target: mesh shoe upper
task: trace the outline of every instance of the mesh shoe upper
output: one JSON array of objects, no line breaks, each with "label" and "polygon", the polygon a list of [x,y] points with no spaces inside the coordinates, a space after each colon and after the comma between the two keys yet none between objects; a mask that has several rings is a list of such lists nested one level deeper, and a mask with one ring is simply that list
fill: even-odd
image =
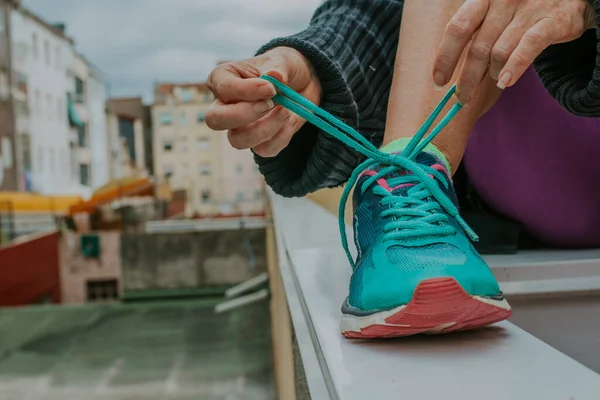
[{"label": "mesh shoe upper", "polygon": [[[390,189],[388,182],[393,181],[393,176],[385,176],[384,181],[379,180],[363,191],[358,189],[368,178],[368,174],[364,174],[357,183],[353,198],[354,204],[354,221],[355,243],[358,250],[358,255],[350,285],[350,293],[348,301],[350,306],[365,311],[372,311],[392,308],[408,303],[417,285],[424,279],[446,276],[453,276],[466,291],[473,295],[486,296],[495,296],[500,294],[500,289],[487,265],[473,247],[469,239],[454,218],[448,215],[448,223],[454,230],[456,234],[424,236],[413,238],[390,240],[384,240],[384,229],[390,218],[381,215],[390,205],[381,204],[382,197],[373,190],[376,186],[384,186],[396,196],[410,196],[411,185]],[[416,160],[420,164],[429,167],[440,163],[436,157],[427,153],[420,153]],[[455,205],[456,199],[450,179],[445,175],[441,175],[446,182],[437,182]],[[436,207],[432,212],[445,212],[440,208]],[[429,197],[426,201],[437,201]]]}]

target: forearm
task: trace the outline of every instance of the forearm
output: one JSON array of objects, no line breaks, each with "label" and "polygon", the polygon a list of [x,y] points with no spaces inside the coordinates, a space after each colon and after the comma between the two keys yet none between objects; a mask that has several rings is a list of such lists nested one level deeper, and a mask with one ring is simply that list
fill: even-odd
[{"label": "forearm", "polygon": [[[378,0],[326,1],[316,12],[309,27],[304,31],[290,37],[275,39],[258,51],[262,53],[279,46],[291,47],[301,52],[311,63],[322,87],[321,107],[358,129],[370,140],[377,144],[381,143],[385,124],[385,116],[402,9],[402,1]],[[306,123],[303,128],[295,134],[290,144],[278,156],[271,158],[256,157],[258,164],[268,183],[276,192],[286,196],[300,196],[324,187],[338,186],[344,183],[360,160],[361,156],[340,142]]]},{"label": "forearm", "polygon": [[[536,60],[534,64],[537,72],[542,82],[552,96],[566,109],[573,114],[590,117],[600,117],[600,33],[597,28],[585,32],[580,38],[570,42],[549,46]],[[590,0],[595,10],[596,28],[600,22],[600,0]]]}]

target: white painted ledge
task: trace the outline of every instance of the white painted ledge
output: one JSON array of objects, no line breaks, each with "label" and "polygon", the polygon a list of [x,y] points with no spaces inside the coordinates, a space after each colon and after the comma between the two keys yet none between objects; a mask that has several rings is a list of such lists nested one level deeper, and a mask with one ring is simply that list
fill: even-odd
[{"label": "white painted ledge", "polygon": [[[308,199],[285,199],[270,193],[277,236],[279,264],[294,327],[312,399],[317,400],[333,399],[346,400],[385,399],[446,400],[600,400],[600,376],[572,359],[510,323],[504,322],[482,330],[432,337],[418,337],[381,341],[356,341],[342,338],[338,326],[341,304],[347,294],[351,272],[340,244],[336,217]],[[575,262],[573,253],[555,254],[526,254],[522,257],[489,257],[490,262],[504,289],[509,288],[515,293],[525,294],[527,288],[535,288],[538,274],[545,280],[554,282],[554,290],[564,290],[568,279],[596,276],[600,253],[577,253]],[[568,276],[563,266],[578,264],[573,276]]]}]

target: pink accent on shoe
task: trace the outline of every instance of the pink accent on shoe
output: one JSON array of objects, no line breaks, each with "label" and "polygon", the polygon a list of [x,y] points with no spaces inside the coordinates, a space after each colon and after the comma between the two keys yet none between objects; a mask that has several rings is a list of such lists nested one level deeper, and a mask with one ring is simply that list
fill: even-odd
[{"label": "pink accent on shoe", "polygon": [[438,163],[431,165],[431,168],[444,173],[451,181],[452,179],[447,169],[441,164]]},{"label": "pink accent on shoe", "polygon": [[406,184],[402,184],[397,186],[390,189],[390,191],[394,191],[398,189],[400,189],[406,187],[416,186],[416,185],[412,183],[408,183]]},{"label": "pink accent on shoe", "polygon": [[384,324],[374,324],[361,329],[360,332],[354,331],[346,331],[341,333],[348,338],[381,338],[398,337],[424,333],[431,334],[438,334],[473,329],[489,325],[509,318],[512,313],[510,309],[501,308],[479,300],[468,294],[453,277],[443,277],[424,280],[416,288],[412,299],[407,305],[395,314],[385,319]]},{"label": "pink accent on shoe", "polygon": [[[390,192],[405,187],[414,186],[416,185],[411,183],[407,184],[402,184],[392,188],[389,185],[388,181],[384,178],[379,178],[377,181],[378,185]],[[432,168],[445,174],[450,180],[452,179],[447,170],[442,164],[437,163],[430,166]],[[390,178],[399,177],[401,176],[412,175],[412,172],[405,170],[398,170],[398,172],[390,175]],[[362,172],[359,178],[365,176],[373,176],[377,174],[377,171],[371,169],[367,169]],[[429,174],[430,178],[434,179],[433,175]]]}]

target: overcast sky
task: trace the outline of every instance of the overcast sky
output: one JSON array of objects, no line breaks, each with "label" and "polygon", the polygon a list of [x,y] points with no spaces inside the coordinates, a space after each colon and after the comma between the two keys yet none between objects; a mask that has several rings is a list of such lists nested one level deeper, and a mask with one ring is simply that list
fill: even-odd
[{"label": "overcast sky", "polygon": [[111,96],[143,96],[147,100],[151,100],[152,87],[155,81],[204,81],[218,60],[250,58],[259,46],[272,38],[297,32],[305,27],[320,0],[24,0],[24,5],[49,22],[66,22],[67,32],[75,41],[77,49],[95,64],[106,74]]}]

